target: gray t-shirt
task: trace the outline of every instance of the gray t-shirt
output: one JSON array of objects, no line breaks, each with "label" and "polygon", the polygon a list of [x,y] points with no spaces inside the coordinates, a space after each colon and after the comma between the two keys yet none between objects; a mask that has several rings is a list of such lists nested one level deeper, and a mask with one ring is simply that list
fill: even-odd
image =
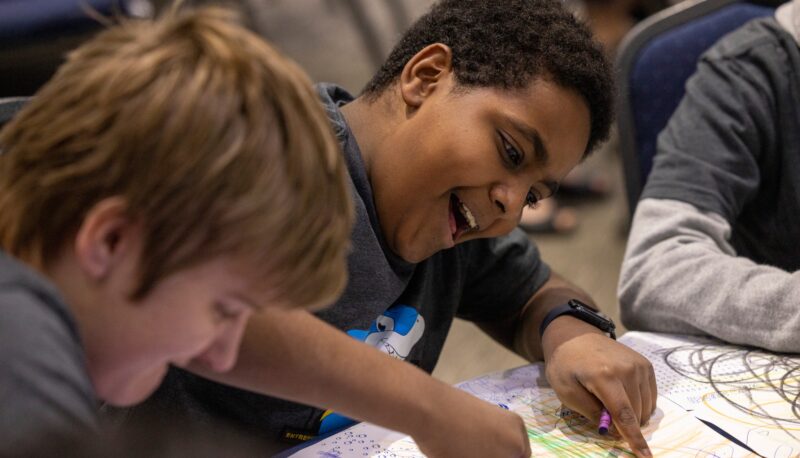
[{"label": "gray t-shirt", "polygon": [[[332,306],[319,314],[320,318],[391,355],[410,362],[429,372],[434,369],[453,319],[457,316],[472,321],[492,321],[515,315],[550,276],[549,267],[540,260],[538,250],[519,229],[504,237],[471,241],[438,253],[418,264],[407,263],[390,251],[383,236],[373,202],[372,193],[358,145],[339,108],[353,99],[344,90],[332,85],[319,85],[319,93],[343,150],[351,180],[356,213],[356,220],[352,235],[352,251],[349,258],[349,282],[341,298]],[[223,419],[264,438],[294,442],[333,430],[348,423],[343,417],[299,404],[263,396],[218,384],[173,368],[155,396],[132,415],[189,415],[194,421],[211,422]]]},{"label": "gray t-shirt", "polygon": [[732,227],[731,243],[737,254],[760,264],[772,265],[793,273],[800,268],[800,249],[798,223],[800,212],[800,49],[791,35],[771,17],[753,21],[722,39],[700,59],[697,72],[687,81],[686,94],[658,141],[658,153],[641,198],[672,199],[689,203],[701,210],[720,214]]},{"label": "gray t-shirt", "polygon": [[55,437],[67,439],[70,435],[96,431],[96,402],[93,388],[88,375],[84,353],[75,323],[67,307],[52,284],[22,263],[0,251],[0,455],[15,454],[32,447],[38,448]]}]

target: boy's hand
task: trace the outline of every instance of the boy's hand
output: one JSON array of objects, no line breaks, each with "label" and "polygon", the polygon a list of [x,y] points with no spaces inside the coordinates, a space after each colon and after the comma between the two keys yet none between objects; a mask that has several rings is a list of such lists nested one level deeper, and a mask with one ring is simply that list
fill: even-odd
[{"label": "boy's hand", "polygon": [[448,393],[442,393],[444,398],[434,404],[430,424],[420,425],[420,431],[412,435],[420,449],[425,455],[433,458],[444,457],[473,457],[478,458],[491,457],[528,458],[531,454],[529,439],[521,417],[496,405],[481,400],[457,389],[450,389]]},{"label": "boy's hand", "polygon": [[649,361],[638,353],[609,338],[596,328],[573,317],[563,316],[553,321],[546,330],[542,340],[542,346],[546,363],[546,378],[564,405],[597,423],[603,406],[610,412],[614,427],[627,442],[638,458],[652,456],[639,426],[646,423],[656,407],[657,393],[654,371]]}]

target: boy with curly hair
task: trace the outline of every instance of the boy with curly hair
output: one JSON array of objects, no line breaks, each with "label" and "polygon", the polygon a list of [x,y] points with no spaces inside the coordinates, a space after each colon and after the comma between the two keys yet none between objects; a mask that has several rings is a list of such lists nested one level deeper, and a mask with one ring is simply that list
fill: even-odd
[{"label": "boy with curly hair", "polygon": [[[348,334],[428,372],[434,368],[454,317],[473,321],[487,334],[529,360],[545,360],[547,377],[564,404],[596,422],[604,405],[611,413],[615,426],[640,457],[650,455],[640,428],[656,407],[656,388],[652,367],[645,359],[574,314],[568,303],[577,298],[593,308],[591,298],[554,272],[540,258],[536,246],[516,228],[523,207],[553,195],[561,179],[607,136],[612,117],[613,90],[609,64],[587,29],[555,0],[442,0],[410,28],[360,96],[354,97],[335,85],[319,85],[319,93],[345,155],[357,211],[349,265],[350,281],[342,297],[318,317]],[[205,421],[221,418],[265,438],[295,441],[326,434],[351,422],[335,412],[337,400],[358,396],[384,407],[384,425],[419,430],[419,437],[442,436],[448,447],[423,449],[430,453],[457,456],[508,456],[526,453],[518,428],[494,421],[487,410],[436,405],[443,413],[438,422],[408,413],[429,395],[422,389],[400,398],[394,393],[409,393],[408,379],[396,376],[390,359],[370,360],[337,350],[345,346],[315,325],[318,320],[308,315],[272,311],[251,321],[238,365],[228,374],[199,373],[252,391],[230,388],[178,369],[171,373],[154,406],[160,412],[171,410]],[[262,396],[267,392],[298,401],[318,397],[317,405],[327,402],[319,393],[309,393],[309,381],[288,375],[281,380],[261,375],[291,359],[307,368],[308,378],[334,371],[353,374],[362,390],[343,390],[328,401],[328,411]],[[463,441],[445,441],[455,432]]]}]

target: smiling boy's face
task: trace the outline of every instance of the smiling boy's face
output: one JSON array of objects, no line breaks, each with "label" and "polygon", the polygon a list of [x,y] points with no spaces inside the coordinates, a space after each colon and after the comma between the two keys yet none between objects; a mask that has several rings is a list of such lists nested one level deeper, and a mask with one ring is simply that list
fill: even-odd
[{"label": "smiling boy's face", "polygon": [[380,223],[389,245],[394,252],[409,262],[419,262],[442,250],[471,239],[493,237],[507,234],[517,226],[524,206],[552,195],[560,181],[582,158],[590,135],[590,115],[587,105],[578,93],[543,79],[534,80],[527,88],[514,90],[474,88],[452,92],[454,85],[453,74],[449,73],[386,139],[380,159],[370,164],[370,178]]}]

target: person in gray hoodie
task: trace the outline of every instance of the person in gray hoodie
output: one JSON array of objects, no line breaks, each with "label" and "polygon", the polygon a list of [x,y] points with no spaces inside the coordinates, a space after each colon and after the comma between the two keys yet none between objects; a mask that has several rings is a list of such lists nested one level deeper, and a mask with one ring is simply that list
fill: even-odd
[{"label": "person in gray hoodie", "polygon": [[774,17],[754,20],[723,38],[701,57],[696,74],[687,81],[686,94],[659,139],[653,168],[637,207],[623,264],[618,291],[623,322],[629,329],[677,333],[710,335],[735,344],[750,345],[781,352],[800,352],[800,252],[798,220],[800,213],[800,43],[800,1],[795,0],[778,8]]}]

